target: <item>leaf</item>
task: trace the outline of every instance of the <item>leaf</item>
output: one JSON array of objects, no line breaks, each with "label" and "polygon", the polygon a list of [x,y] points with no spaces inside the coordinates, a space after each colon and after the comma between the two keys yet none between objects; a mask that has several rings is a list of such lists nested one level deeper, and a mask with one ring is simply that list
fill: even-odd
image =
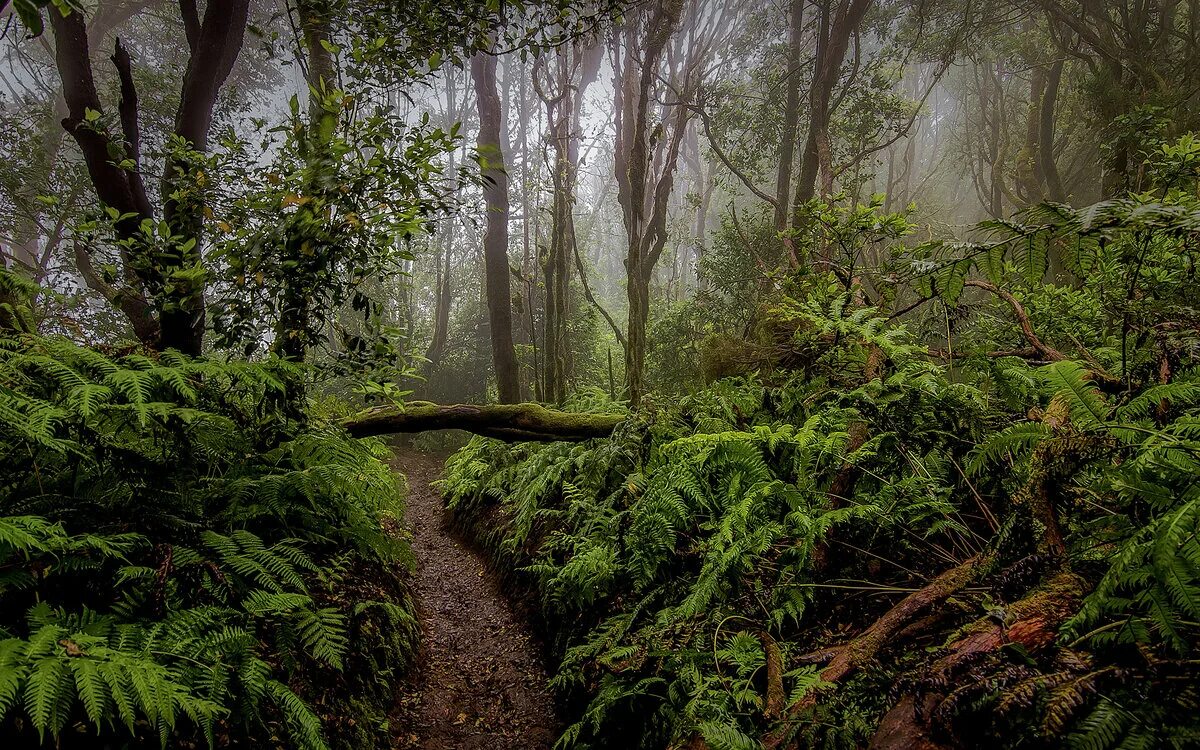
[{"label": "leaf", "polygon": [[44,24],[41,14],[41,8],[48,4],[49,0],[13,0],[14,11],[28,31],[30,37],[38,37],[44,33]]}]

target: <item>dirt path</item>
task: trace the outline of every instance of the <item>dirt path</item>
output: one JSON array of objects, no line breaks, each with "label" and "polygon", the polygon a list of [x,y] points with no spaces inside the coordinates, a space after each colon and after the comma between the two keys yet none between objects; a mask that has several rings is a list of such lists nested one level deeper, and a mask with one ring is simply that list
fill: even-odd
[{"label": "dirt path", "polygon": [[398,450],[393,465],[407,476],[410,487],[407,512],[417,564],[413,582],[424,633],[424,645],[416,670],[402,690],[393,724],[396,748],[431,750],[544,750],[554,744],[558,726],[551,697],[545,688],[547,677],[537,644],[484,567],[483,560],[444,526],[442,499],[429,485],[442,471],[442,458],[428,454]]}]

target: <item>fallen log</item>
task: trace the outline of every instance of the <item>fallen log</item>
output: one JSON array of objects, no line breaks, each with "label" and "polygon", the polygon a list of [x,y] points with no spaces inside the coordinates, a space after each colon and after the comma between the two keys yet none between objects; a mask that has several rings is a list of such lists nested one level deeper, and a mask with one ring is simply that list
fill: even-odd
[{"label": "fallen log", "polygon": [[533,403],[473,405],[442,405],[419,402],[403,407],[377,407],[342,420],[341,425],[354,437],[362,437],[443,429],[457,429],[507,441],[579,441],[608,436],[626,416],[622,414],[561,412]]},{"label": "fallen log", "polygon": [[[839,683],[872,659],[905,628],[967,586],[989,569],[993,558],[991,552],[972,558],[940,574],[921,589],[911,593],[889,610],[858,636],[838,649],[821,672],[821,680],[826,683]],[[816,705],[817,697],[815,693],[809,693],[786,709],[784,721],[764,738],[763,745],[767,750],[779,750],[787,742],[790,728],[808,711]]]}]

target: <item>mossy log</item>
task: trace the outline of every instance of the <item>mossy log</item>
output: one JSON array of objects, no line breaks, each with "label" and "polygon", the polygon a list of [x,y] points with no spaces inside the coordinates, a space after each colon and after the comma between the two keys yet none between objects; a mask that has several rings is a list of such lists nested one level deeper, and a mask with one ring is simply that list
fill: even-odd
[{"label": "mossy log", "polygon": [[626,416],[621,414],[561,412],[533,403],[474,405],[441,405],[419,402],[403,407],[380,407],[366,411],[342,421],[342,425],[354,437],[362,437],[443,429],[457,429],[507,441],[577,441],[608,436]]}]

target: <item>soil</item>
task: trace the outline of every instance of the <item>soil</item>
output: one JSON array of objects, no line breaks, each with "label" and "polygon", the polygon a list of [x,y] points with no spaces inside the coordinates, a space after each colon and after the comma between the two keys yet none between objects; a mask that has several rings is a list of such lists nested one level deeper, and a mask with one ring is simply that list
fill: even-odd
[{"label": "soil", "polygon": [[489,572],[482,557],[448,528],[441,497],[430,485],[442,472],[443,457],[400,448],[392,464],[407,477],[410,488],[406,513],[416,560],[413,587],[423,631],[423,645],[415,668],[400,689],[396,711],[391,722],[395,748],[429,750],[547,750],[558,736],[559,725],[551,696],[546,687],[548,677],[539,643]]}]

